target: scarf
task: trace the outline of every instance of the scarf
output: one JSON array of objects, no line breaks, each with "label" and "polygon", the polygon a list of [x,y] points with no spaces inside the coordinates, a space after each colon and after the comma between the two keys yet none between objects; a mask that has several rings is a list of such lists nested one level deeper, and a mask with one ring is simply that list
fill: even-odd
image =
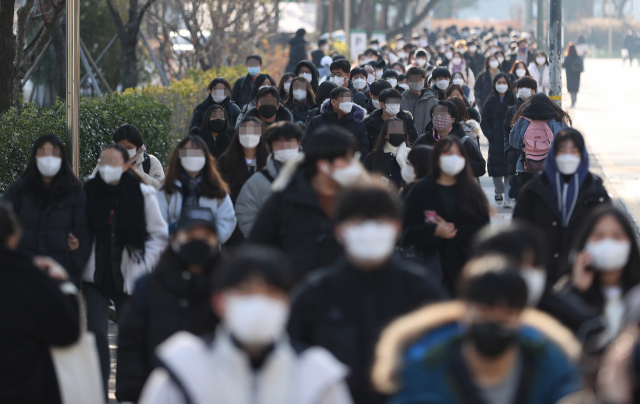
[{"label": "scarf", "polygon": [[202,172],[194,178],[190,176],[183,170],[181,170],[179,175],[179,179],[182,185],[181,191],[183,195],[183,208],[189,206],[198,206],[201,193],[202,180],[203,176]]},{"label": "scarf", "polygon": [[130,257],[140,260],[144,260],[145,244],[148,238],[145,216],[145,200],[140,187],[140,180],[136,175],[126,171],[122,176],[118,185],[112,186],[105,183],[99,174],[85,184],[85,190],[87,194],[87,214],[90,219],[89,226],[98,243],[110,243],[113,224],[115,220],[115,246],[126,248]]},{"label": "scarf", "polygon": [[404,142],[397,147],[392,146],[387,140],[383,149],[384,153],[391,153],[395,158],[401,169],[405,167],[407,163],[407,158],[408,154],[411,149],[407,147],[406,143]]}]

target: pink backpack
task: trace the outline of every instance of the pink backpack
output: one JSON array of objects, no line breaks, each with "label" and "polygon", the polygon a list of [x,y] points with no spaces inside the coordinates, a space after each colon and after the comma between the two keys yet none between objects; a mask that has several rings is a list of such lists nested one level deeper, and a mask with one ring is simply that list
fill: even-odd
[{"label": "pink backpack", "polygon": [[523,142],[524,146],[522,150],[524,153],[524,168],[526,172],[535,173],[544,169],[545,161],[554,138],[554,134],[546,122],[541,120],[534,120],[524,117],[522,117],[530,122],[524,134]]}]

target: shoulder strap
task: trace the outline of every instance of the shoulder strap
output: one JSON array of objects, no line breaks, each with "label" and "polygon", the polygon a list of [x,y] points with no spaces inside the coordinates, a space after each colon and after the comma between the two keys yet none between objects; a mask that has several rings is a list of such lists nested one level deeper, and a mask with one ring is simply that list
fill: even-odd
[{"label": "shoulder strap", "polygon": [[261,173],[271,184],[276,179],[269,173],[267,168],[266,167],[259,171],[259,173]]},{"label": "shoulder strap", "polygon": [[146,174],[149,174],[151,166],[151,162],[149,154],[148,155],[145,151],[144,154],[144,159],[142,164],[143,170]]},{"label": "shoulder strap", "polygon": [[465,143],[468,139],[469,139],[471,138],[467,135],[465,135],[465,136],[461,138],[461,141],[464,145]]}]

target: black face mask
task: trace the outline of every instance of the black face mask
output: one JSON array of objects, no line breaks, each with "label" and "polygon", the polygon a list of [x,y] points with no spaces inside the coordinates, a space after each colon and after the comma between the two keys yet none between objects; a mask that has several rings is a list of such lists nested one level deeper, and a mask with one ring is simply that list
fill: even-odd
[{"label": "black face mask", "polygon": [[500,324],[492,322],[486,322],[471,325],[468,332],[468,336],[474,344],[479,353],[486,357],[492,358],[501,355],[510,346],[514,344],[518,334],[517,330],[507,328]]},{"label": "black face mask", "polygon": [[405,140],[405,135],[403,134],[390,134],[389,137],[388,141],[392,146],[397,147],[401,145]]},{"label": "black face mask", "polygon": [[275,115],[278,108],[274,105],[261,105],[258,110],[260,115],[265,118],[269,119]]},{"label": "black face mask", "polygon": [[215,133],[220,133],[223,131],[225,124],[226,123],[224,119],[213,119],[215,120],[211,120],[208,122],[208,126],[209,130]]},{"label": "black face mask", "polygon": [[181,262],[187,265],[206,265],[217,256],[218,250],[213,248],[207,243],[201,240],[193,240],[181,245],[176,252]]}]

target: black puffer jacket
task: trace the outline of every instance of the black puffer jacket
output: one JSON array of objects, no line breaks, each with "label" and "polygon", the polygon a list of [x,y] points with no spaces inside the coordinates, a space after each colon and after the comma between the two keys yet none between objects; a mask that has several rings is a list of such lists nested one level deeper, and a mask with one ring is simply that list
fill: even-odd
[{"label": "black puffer jacket", "polygon": [[155,271],[142,277],[137,281],[134,293],[119,322],[116,394],[118,401],[138,401],[141,391],[148,376],[158,364],[154,351],[157,346],[177,331],[185,330],[197,335],[214,332],[218,320],[211,310],[209,294],[210,278],[209,274],[193,275],[187,270],[169,246],[162,255]]},{"label": "black puffer jacket", "polygon": [[545,233],[547,243],[550,247],[550,256],[547,273],[548,284],[553,284],[563,275],[569,272],[569,257],[571,253],[572,245],[580,229],[593,209],[600,204],[610,202],[610,199],[601,179],[596,175],[589,173],[579,191],[577,201],[567,227],[562,227],[555,196],[552,191],[550,182],[545,172],[540,172],[528,183],[521,190],[513,215],[513,219],[520,219],[537,226]]},{"label": "black puffer jacket", "polygon": [[[367,133],[370,151],[374,148],[378,139],[381,130],[384,123],[383,114],[383,110],[379,109],[372,112],[365,118],[364,123]],[[404,122],[404,124],[408,131],[409,138],[412,144],[418,137],[418,133],[413,120],[408,114],[401,110],[398,113],[396,117]]]},{"label": "black puffer jacket", "polygon": [[315,94],[316,93],[319,85],[319,73],[315,65],[311,62],[307,60],[302,60],[298,62],[293,71],[295,77],[297,77],[302,66],[307,67],[312,70],[312,77],[311,86]]},{"label": "black puffer jacket", "polygon": [[[283,105],[285,104],[280,103],[279,107],[276,112],[276,117],[275,122],[280,122],[284,121],[289,122],[293,122],[293,116],[289,110]],[[242,121],[246,121],[247,119],[252,117],[260,120],[260,117],[258,108],[250,108],[246,113]]]},{"label": "black puffer jacket", "polygon": [[498,94],[494,92],[485,103],[482,109],[481,129],[489,142],[489,149],[487,169],[490,177],[509,176],[506,157],[504,153],[504,122],[507,110],[511,106],[515,105],[516,100],[513,94],[509,92],[506,93],[503,101],[501,102]]},{"label": "black puffer jacket", "polygon": [[245,76],[238,79],[234,84],[232,92],[232,100],[239,108],[241,110],[249,100],[252,92],[255,85],[254,79],[249,73]]},{"label": "black puffer jacket", "polygon": [[351,80],[349,80],[348,85],[348,89],[352,92],[353,100],[354,103],[363,108],[365,108],[367,102],[370,98],[366,94],[355,89]]},{"label": "black puffer jacket", "polygon": [[365,168],[370,172],[379,174],[388,180],[389,180],[395,184],[396,188],[400,188],[403,181],[401,174],[401,169],[395,157],[392,153],[380,153],[374,150],[367,157],[364,162]]},{"label": "black puffer jacket", "polygon": [[294,71],[297,63],[307,58],[307,49],[306,49],[308,42],[305,40],[303,35],[299,36],[296,35],[289,41],[290,49],[289,55],[290,59],[285,71],[290,72]]},{"label": "black puffer jacket", "polygon": [[249,237],[249,242],[272,246],[283,251],[289,256],[297,270],[299,279],[312,270],[333,264],[342,254],[342,248],[334,238],[332,222],[319,203],[317,195],[306,178],[302,170],[298,170],[284,190],[275,192],[262,208]]},{"label": "black puffer jacket", "polygon": [[[69,273],[74,282],[78,285],[83,270],[91,252],[92,242],[87,220],[87,197],[84,190],[80,188],[62,195],[36,196],[28,189],[25,177],[23,176],[10,185],[4,195],[3,200],[11,202],[18,216],[22,229],[22,235],[18,247],[18,251],[31,256],[39,255],[48,256],[60,263]],[[71,232],[80,242],[79,248],[70,252],[67,239]]]},{"label": "black puffer jacket", "polygon": [[503,148],[507,161],[508,175],[515,175],[517,163],[522,151],[512,147],[509,143],[509,136],[511,129],[511,122],[517,111],[521,107],[524,102],[521,98],[517,98],[516,105],[509,107],[506,113],[503,125]]},{"label": "black puffer jacket", "polygon": [[221,155],[225,153],[230,143],[230,137],[228,129],[229,125],[227,124],[222,132],[215,138],[212,137],[208,128],[204,130],[200,129],[197,135],[202,138],[206,143],[212,155],[216,158],[220,157]]},{"label": "black puffer jacket", "polygon": [[476,79],[476,82],[474,86],[474,92],[476,100],[476,104],[478,108],[482,109],[490,94],[493,88],[493,84],[491,76],[487,71],[483,71]]},{"label": "black puffer jacket", "polygon": [[194,127],[200,128],[202,126],[202,122],[205,112],[210,106],[215,104],[219,105],[228,110],[228,118],[230,127],[233,128],[235,127],[237,119],[241,111],[239,107],[232,101],[228,97],[220,103],[216,103],[212,98],[210,94],[207,98],[194,109],[191,121],[189,125],[189,129],[192,129]]}]

